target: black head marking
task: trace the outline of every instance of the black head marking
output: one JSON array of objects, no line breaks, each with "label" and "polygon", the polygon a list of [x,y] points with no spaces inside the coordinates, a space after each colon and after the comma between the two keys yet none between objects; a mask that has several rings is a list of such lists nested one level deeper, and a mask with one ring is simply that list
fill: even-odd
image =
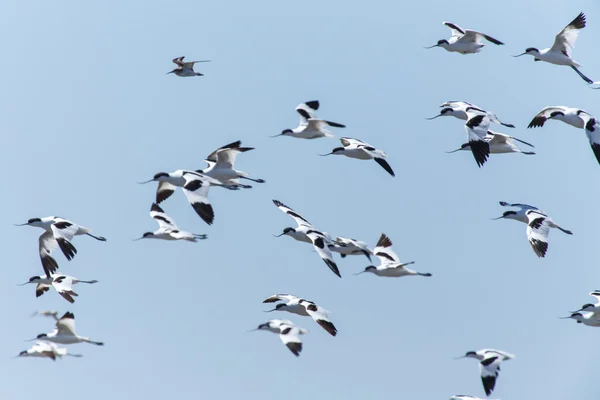
[{"label": "black head marking", "polygon": [[29,280],[29,282],[33,282],[38,280],[41,278],[38,276],[32,276]]},{"label": "black head marking", "polygon": [[532,47],[530,47],[525,50],[526,53],[533,52],[538,52],[539,54],[539,49]]},{"label": "black head marking", "polygon": [[365,269],[365,271],[369,271],[377,269],[375,268],[377,267],[370,265],[372,266],[367,266]]},{"label": "black head marking", "polygon": [[145,232],[143,235],[144,239],[145,238],[153,236],[153,232]]},{"label": "black head marking", "polygon": [[286,307],[286,304],[284,303],[279,303],[281,304],[277,304],[275,308],[277,310],[282,309],[280,308]]},{"label": "black head marking", "polygon": [[465,355],[465,357],[472,356],[476,355],[476,352],[474,351],[468,351]]},{"label": "black head marking", "polygon": [[514,211],[507,211],[503,213],[503,217],[506,217],[510,215],[515,215],[518,213]]},{"label": "black head marking", "polygon": [[44,334],[40,334],[35,337],[38,339],[43,338],[48,336],[46,335],[48,334],[42,333]]},{"label": "black head marking", "polygon": [[293,232],[295,232],[295,229],[290,227],[286,227],[285,229],[284,227],[283,234],[287,234]]},{"label": "black head marking", "polygon": [[452,108],[448,107],[449,108],[445,108],[440,111],[440,115],[445,115],[447,113],[455,111]]},{"label": "black head marking", "polygon": [[34,223],[37,222],[41,222],[41,219],[39,218],[32,218],[28,220],[28,224]]},{"label": "black head marking", "polygon": [[344,151],[344,147],[337,147],[333,149],[332,152],[333,153],[335,153],[339,151]]},{"label": "black head marking", "polygon": [[282,135],[284,135],[293,133],[294,132],[290,129],[286,129],[282,131],[281,134]]},{"label": "black head marking", "polygon": [[441,45],[445,43],[445,44],[449,45],[449,42],[445,39],[441,39],[443,40],[438,40],[437,45]]},{"label": "black head marking", "polygon": [[158,179],[162,177],[168,177],[169,175],[169,174],[164,172],[160,172],[156,174],[155,174],[153,178],[154,180]]},{"label": "black head marking", "polygon": [[550,114],[550,118],[553,118],[560,115],[563,116],[564,116],[564,113],[560,111],[555,111]]}]

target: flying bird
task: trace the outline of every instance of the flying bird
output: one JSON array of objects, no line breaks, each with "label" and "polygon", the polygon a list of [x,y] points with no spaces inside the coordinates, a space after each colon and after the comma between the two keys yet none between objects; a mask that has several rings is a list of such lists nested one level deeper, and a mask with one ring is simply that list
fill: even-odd
[{"label": "flying bird", "polygon": [[264,183],[264,179],[257,179],[249,177],[249,174],[245,172],[236,170],[234,165],[237,157],[239,154],[255,149],[251,147],[241,147],[241,141],[238,140],[217,149],[208,155],[205,160],[209,165],[208,168],[195,171],[197,172],[218,180],[225,184],[239,184],[238,179],[244,179],[259,183]]},{"label": "flying bird", "polygon": [[[534,155],[535,152],[521,150],[516,144],[515,141],[519,142],[531,147],[535,147],[529,143],[509,135],[491,131],[488,131],[488,135],[484,136],[484,140],[489,144],[490,154],[519,153],[527,155]],[[446,153],[453,153],[459,151],[471,151],[470,143],[463,143],[461,147],[455,150]]]},{"label": "flying bird", "polygon": [[496,115],[492,112],[487,111],[471,103],[460,101],[448,101],[439,105],[442,109],[438,115],[430,118],[425,118],[428,120],[432,120],[444,116],[451,116],[465,121],[469,119],[468,113],[475,115],[479,113],[486,115],[490,118],[491,122],[512,128],[516,128],[513,124],[505,123],[499,120]]},{"label": "flying bird", "polygon": [[38,239],[40,259],[46,276],[49,277],[58,270],[58,265],[56,261],[51,255],[53,251],[59,248],[69,261],[77,255],[77,250],[71,242],[74,236],[79,235],[87,235],[99,241],[106,241],[106,238],[91,234],[91,229],[81,226],[63,218],[52,216],[41,218],[30,218],[25,224],[16,224],[16,226],[30,226],[42,228],[45,231]]},{"label": "flying bird", "polygon": [[540,50],[534,47],[527,48],[524,53],[514,56],[519,57],[523,55],[529,55],[533,56],[535,61],[544,61],[555,65],[570,66],[583,80],[589,84],[594,83],[593,80],[584,75],[579,69],[581,65],[573,60],[571,53],[580,30],[586,27],[586,18],[583,12],[582,12],[572,21],[556,35],[553,45],[549,48]]},{"label": "flying bird", "polygon": [[317,253],[329,268],[333,272],[339,277],[342,278],[337,265],[334,261],[332,254],[328,246],[332,241],[328,234],[318,230],[303,217],[289,207],[277,200],[273,200],[273,202],[280,210],[294,219],[298,225],[296,228],[288,227],[284,229],[282,234],[275,236],[278,237],[286,235],[294,238],[295,240],[308,243],[312,243]]},{"label": "flying bird", "polygon": [[29,350],[21,351],[17,357],[33,357],[48,358],[54,361],[58,358],[65,356],[78,357],[82,357],[82,355],[69,353],[67,349],[65,348],[58,347],[55,343],[43,341],[37,341]]},{"label": "flying bird", "polygon": [[400,260],[398,256],[391,248],[392,242],[388,236],[382,233],[382,234],[373,251],[374,255],[378,257],[381,265],[377,266],[369,265],[364,270],[354,275],[358,275],[364,273],[372,273],[381,277],[423,276],[427,277],[431,277],[432,273],[422,273],[406,268],[407,265],[415,264],[414,260],[403,264]]},{"label": "flying bird", "polygon": [[392,176],[395,176],[394,172],[391,167],[385,159],[387,158],[387,154],[381,150],[377,149],[365,142],[352,138],[344,137],[340,139],[343,146],[334,148],[330,153],[325,154],[321,154],[321,156],[336,155],[343,155],[347,157],[363,160],[374,160]]},{"label": "flying bird", "polygon": [[529,123],[528,128],[532,128],[543,127],[546,121],[553,119],[561,121],[577,128],[584,128],[586,123],[593,116],[584,110],[580,109],[563,106],[548,106],[535,115],[531,122]]},{"label": "flying bird", "polygon": [[34,340],[46,341],[61,344],[65,344],[88,343],[100,346],[104,346],[104,343],[95,341],[88,337],[80,336],[76,333],[75,326],[74,314],[70,312],[66,312],[56,323],[56,327],[52,332],[48,333],[39,334]]},{"label": "flying bird", "polygon": [[159,229],[153,232],[146,232],[139,238],[133,240],[150,239],[175,240],[183,240],[192,242],[196,242],[199,240],[207,239],[207,234],[198,234],[180,230],[175,223],[173,219],[168,216],[158,204],[153,203],[150,210],[150,216],[159,224]]},{"label": "flying bird", "polygon": [[279,134],[271,137],[286,136],[305,139],[315,139],[325,137],[331,138],[336,137],[326,128],[330,127],[345,128],[345,125],[338,123],[318,118],[316,112],[319,108],[320,104],[319,101],[313,100],[302,103],[296,107],[296,110],[300,116],[299,127],[292,129],[285,129]]},{"label": "flying bird", "polygon": [[574,313],[583,312],[589,312],[594,313],[597,319],[600,315],[600,290],[596,290],[594,291],[589,293],[589,295],[594,297],[596,299],[596,303],[595,304],[589,303],[584,304],[580,309],[574,312]]},{"label": "flying bird", "polygon": [[188,201],[197,214],[210,226],[214,220],[214,210],[208,198],[209,186],[217,186],[232,190],[238,190],[240,186],[236,185],[224,184],[213,178],[194,171],[182,170],[177,170],[171,173],[161,172],[155,174],[153,178],[147,181],[138,183],[143,184],[151,182],[158,182],[155,202],[159,204],[170,197],[179,186],[182,189]]},{"label": "flying bird", "polygon": [[[79,283],[93,284],[99,282],[96,280],[81,280],[68,275],[58,274],[51,274],[50,278],[44,275],[31,277],[28,282],[19,285],[22,286],[29,284],[36,284],[36,292],[35,290],[36,297],[40,297],[52,287],[66,300],[71,303],[74,303],[74,297],[79,296],[75,291],[74,293],[72,286]],[[57,314],[54,310],[51,315],[56,319]]]},{"label": "flying bird", "polygon": [[581,323],[587,326],[594,327],[600,327],[600,320],[595,313],[587,313],[584,315],[579,312],[574,312],[576,313],[571,313],[571,315],[567,317],[563,317],[562,319],[572,319],[577,321],[577,323]]},{"label": "flying bird", "polygon": [[371,256],[373,252],[368,246],[365,242],[359,241],[354,239],[341,237],[337,237],[334,242],[330,243],[328,246],[331,251],[338,253],[344,258],[349,255],[365,255],[371,262]]},{"label": "flying bird", "polygon": [[500,370],[500,364],[504,361],[516,358],[512,354],[501,351],[490,349],[482,349],[477,351],[470,351],[460,358],[474,358],[480,362],[481,379],[483,384],[486,395],[488,396],[493,392]]},{"label": "flying bird", "polygon": [[203,74],[194,71],[194,67],[195,63],[210,62],[210,60],[205,60],[184,62],[184,56],[182,56],[172,60],[177,66],[176,68],[166,74],[174,73],[176,76],[182,77],[203,76]]},{"label": "flying bird", "polygon": [[478,53],[485,46],[482,42],[484,39],[496,45],[503,45],[505,44],[490,36],[483,33],[467,29],[463,29],[454,23],[448,22],[443,22],[443,25],[447,26],[451,31],[451,38],[447,40],[443,39],[438,41],[437,44],[426,48],[428,49],[436,47],[441,47],[450,52],[457,52],[464,55]]},{"label": "flying bird", "polygon": [[465,125],[465,130],[467,133],[468,142],[467,144],[473,155],[478,166],[481,167],[486,162],[489,157],[490,151],[490,142],[485,140],[485,139],[488,134],[490,122],[491,122],[490,118],[484,114],[474,114],[469,113],[469,118]]},{"label": "flying bird", "polygon": [[262,302],[265,303],[273,303],[282,301],[286,302],[277,304],[274,309],[266,312],[279,311],[285,311],[303,316],[310,316],[316,322],[326,331],[333,336],[337,336],[337,330],[333,323],[329,320],[328,311],[311,301],[295,296],[287,294],[277,294],[269,297]]},{"label": "flying bird", "polygon": [[259,327],[254,330],[265,330],[274,333],[279,334],[279,337],[286,346],[295,356],[299,356],[302,350],[302,342],[299,335],[307,334],[309,331],[296,325],[292,322],[288,320],[271,320],[257,326]]}]

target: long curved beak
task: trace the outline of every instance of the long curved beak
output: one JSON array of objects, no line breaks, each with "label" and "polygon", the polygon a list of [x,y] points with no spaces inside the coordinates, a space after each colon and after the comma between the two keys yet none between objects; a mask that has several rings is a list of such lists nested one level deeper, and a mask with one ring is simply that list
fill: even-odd
[{"label": "long curved beak", "polygon": [[570,311],[570,313],[574,314],[572,313],[582,312],[584,311],[582,307],[581,309],[574,311]]},{"label": "long curved beak", "polygon": [[267,137],[274,138],[279,136],[283,136],[283,133],[280,133],[282,134],[278,134],[273,136],[269,136]]},{"label": "long curved beak", "polygon": [[333,153],[332,151],[331,153],[323,154],[318,154],[321,156],[326,156],[334,154]]},{"label": "long curved beak", "polygon": [[569,317],[557,317],[560,319],[571,319],[571,316],[567,316]]},{"label": "long curved beak", "polygon": [[12,224],[15,226],[23,226],[28,225],[28,223],[25,223],[21,224]]},{"label": "long curved beak", "polygon": [[272,312],[276,310],[276,308],[273,309],[264,311],[262,311],[267,313],[268,312]]},{"label": "long curved beak", "polygon": [[175,71],[171,71],[167,73],[165,74],[167,75],[172,73]]},{"label": "long curved beak", "polygon": [[154,179],[149,179],[151,180],[140,182],[136,182],[139,184],[144,184],[149,183],[154,181]]},{"label": "long curved beak", "polygon": [[444,152],[448,154],[457,152],[462,150],[462,148],[458,148],[458,149],[451,151]]},{"label": "long curved beak", "polygon": [[501,216],[496,218],[491,218],[491,220],[497,220],[505,218],[503,217],[505,216]]},{"label": "long curved beak", "polygon": [[280,237],[284,235],[284,233],[283,233],[279,235],[272,235],[275,237]]},{"label": "long curved beak", "polygon": [[145,237],[139,237],[141,238],[133,239],[131,240],[133,241],[138,241],[144,238]]},{"label": "long curved beak", "polygon": [[17,286],[24,286],[30,283],[31,282],[26,282],[22,284],[18,284]]},{"label": "long curved beak", "polygon": [[34,339],[25,340],[25,342],[30,342],[38,340],[38,338],[32,338]]},{"label": "long curved beak", "polygon": [[258,330],[260,329],[256,328],[254,329],[245,331],[248,332],[253,332]]},{"label": "long curved beak", "polygon": [[359,275],[364,273],[367,271],[362,271],[360,272],[352,274],[354,275]]},{"label": "long curved beak", "polygon": [[513,57],[519,57],[528,53],[525,52],[523,53],[522,53],[518,55],[514,55]]},{"label": "long curved beak", "polygon": [[442,114],[439,114],[435,116],[430,118],[424,118],[427,120],[432,120],[442,116]]},{"label": "long curved beak", "polygon": [[423,47],[426,49],[430,49],[435,47],[439,47],[439,44],[438,44],[431,46],[427,47]]},{"label": "long curved beak", "polygon": [[464,358],[466,358],[466,356],[458,356],[460,357],[455,357],[452,359],[456,360]]}]

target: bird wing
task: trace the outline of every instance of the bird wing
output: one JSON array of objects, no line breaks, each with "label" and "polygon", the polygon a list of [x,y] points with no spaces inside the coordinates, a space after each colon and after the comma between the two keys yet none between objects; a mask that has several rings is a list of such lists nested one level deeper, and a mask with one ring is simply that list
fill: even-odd
[{"label": "bird wing", "polygon": [[573,21],[572,21],[563,29],[556,35],[555,40],[551,48],[552,51],[561,52],[566,55],[570,57],[571,52],[574,47],[580,29],[583,29],[586,25],[586,18],[582,11]]},{"label": "bird wing", "polygon": [[217,162],[216,166],[226,168],[234,168],[235,161],[238,155],[239,154],[246,151],[252,150],[254,148],[248,147],[243,148],[239,148],[218,150],[216,154],[217,158]]},{"label": "bird wing", "polygon": [[76,248],[72,245],[71,241],[78,230],[78,226],[67,220],[60,218],[55,218],[53,223],[51,226],[51,230],[56,241],[59,247],[67,259],[70,260],[74,257],[77,252]]},{"label": "bird wing", "polygon": [[292,295],[286,294],[276,294],[269,297],[262,302],[265,303],[271,303],[285,300],[289,301],[299,298],[297,297]]},{"label": "bird wing", "polygon": [[71,303],[75,302],[74,301],[73,296],[77,296],[77,292],[76,294],[72,289],[73,279],[74,278],[62,275],[54,278],[52,284],[56,291],[64,298]]},{"label": "bird wing", "polygon": [[316,113],[316,109],[317,111],[319,107],[319,102],[315,100],[316,101],[309,101],[301,104],[296,107],[296,110],[300,116],[300,125],[308,125],[308,119],[317,119]]},{"label": "bird wing", "polygon": [[70,312],[66,312],[56,323],[56,328],[59,335],[76,335],[75,331],[75,327],[74,314]]},{"label": "bird wing", "polygon": [[43,283],[38,283],[36,286],[36,297],[39,297],[49,290],[50,286],[50,285]]},{"label": "bird wing", "polygon": [[453,23],[444,21],[443,25],[447,26],[451,31],[451,36],[454,37],[459,37],[465,34],[465,30]]},{"label": "bird wing", "polygon": [[313,225],[302,216],[289,207],[277,200],[273,200],[273,202],[280,210],[294,219],[298,226],[311,226]]},{"label": "bird wing", "polygon": [[208,199],[208,193],[210,185],[210,179],[202,175],[198,174],[187,173],[183,175],[186,182],[182,189],[191,206],[202,219],[210,226],[214,220],[214,211]]},{"label": "bird wing", "polygon": [[471,30],[465,30],[465,34],[459,39],[462,42],[467,42],[480,43],[483,38],[490,42],[497,45],[503,45],[504,43],[490,36],[483,33]]},{"label": "bird wing", "polygon": [[346,137],[341,137],[340,140],[343,146],[345,147],[356,146],[354,147],[364,146],[368,146],[372,147],[367,143],[357,139]]},{"label": "bird wing", "polygon": [[40,258],[44,271],[48,277],[58,269],[58,265],[55,259],[51,257],[51,253],[59,247],[58,243],[55,239],[53,233],[50,231],[46,231],[39,237],[38,241]]},{"label": "bird wing", "polygon": [[373,251],[374,255],[378,257],[383,265],[400,263],[400,260],[397,254],[391,249],[392,243],[391,239],[386,235],[382,233]]},{"label": "bird wing", "polygon": [[585,131],[589,141],[591,147],[598,162],[600,163],[600,123],[594,118],[589,118],[585,126]]},{"label": "bird wing", "polygon": [[487,160],[490,153],[490,148],[489,143],[485,140],[491,121],[490,117],[486,114],[478,114],[473,116],[473,113],[468,113],[468,119],[465,125],[465,129],[467,133],[469,146],[478,165],[480,168]]},{"label": "bird wing", "polygon": [[555,112],[560,112],[565,113],[567,110],[567,108],[562,106],[548,106],[543,109],[535,115],[531,122],[529,123],[528,128],[542,127],[547,120]]},{"label": "bird wing", "polygon": [[512,136],[506,135],[501,133],[495,132],[490,131],[492,135],[489,135],[489,140],[488,142],[490,145],[493,144],[499,145],[504,144],[512,144]]},{"label": "bird wing", "polygon": [[527,236],[533,250],[538,257],[544,257],[548,248],[548,238],[550,226],[547,221],[547,216],[535,210],[530,210],[526,212],[527,218],[528,216]]},{"label": "bird wing", "polygon": [[157,203],[153,203],[150,211],[150,215],[158,224],[160,228],[167,229],[177,230],[178,229],[173,219],[171,219]]},{"label": "bird wing", "polygon": [[206,157],[205,161],[210,161],[216,163],[217,161],[217,153],[221,150],[232,149],[239,148],[241,145],[241,141],[237,140],[239,141],[236,141],[221,147],[215,150]]},{"label": "bird wing", "polygon": [[182,56],[177,58],[176,58],[171,61],[179,66],[182,66],[183,64],[183,60],[185,57],[186,56]]},{"label": "bird wing", "polygon": [[589,295],[594,297],[598,302],[599,304],[600,302],[600,290],[594,290],[594,291],[589,293]]},{"label": "bird wing", "polygon": [[481,376],[482,381],[486,395],[489,396],[493,392],[497,378],[499,374],[500,367],[500,363],[503,358],[495,354],[490,354],[492,355],[487,356],[480,362],[480,366]]},{"label": "bird wing", "polygon": [[337,330],[333,323],[329,319],[327,311],[313,303],[308,301],[301,302],[301,304],[305,309],[306,311],[313,319],[316,322],[326,331],[333,336],[336,336]]},{"label": "bird wing", "polygon": [[159,204],[163,201],[167,199],[175,192],[176,188],[176,186],[168,182],[161,181],[158,185],[156,195],[156,203]]},{"label": "bird wing", "polygon": [[303,332],[302,328],[293,325],[281,324],[279,327],[280,332],[279,336],[282,341],[294,355],[299,356],[302,349],[302,342],[299,336]]},{"label": "bird wing", "polygon": [[507,207],[518,207],[522,209],[536,209],[538,208],[530,205],[517,203],[509,203],[502,201],[501,201],[498,203],[502,206]]},{"label": "bird wing", "polygon": [[484,358],[488,356],[488,354],[492,353],[500,356],[505,360],[510,359],[514,359],[516,356],[510,353],[501,350],[491,349],[483,349],[484,357]]},{"label": "bird wing", "polygon": [[313,230],[308,230],[306,234],[311,240],[316,251],[321,258],[331,270],[333,272],[339,277],[341,278],[341,273],[340,275],[339,269],[333,259],[333,256],[327,245],[329,241],[327,237],[320,232]]}]

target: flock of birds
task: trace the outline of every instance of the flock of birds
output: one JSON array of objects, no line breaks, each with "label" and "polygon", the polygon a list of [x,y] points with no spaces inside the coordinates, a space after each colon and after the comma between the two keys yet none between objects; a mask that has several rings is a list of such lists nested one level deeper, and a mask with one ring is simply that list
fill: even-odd
[{"label": "flock of birds", "polygon": [[[150,209],[150,216],[158,225],[158,230],[145,232],[139,239],[183,240],[192,242],[207,239],[207,235],[181,230],[160,205],[180,188],[199,217],[209,225],[214,223],[215,213],[208,196],[210,186],[234,191],[253,187],[245,182],[265,183],[234,167],[238,155],[254,149],[237,141],[216,149],[206,157],[207,167],[203,169],[160,172],[141,184],[157,183],[156,195]],[[279,200],[273,200],[274,206],[294,220],[296,227],[285,227],[279,236],[288,236],[299,242],[311,244],[319,257],[334,274],[342,278],[333,254],[337,253],[343,258],[353,255],[364,256],[371,262],[373,256],[379,260],[378,265],[370,265],[354,275],[369,273],[379,277],[432,276],[430,272],[419,272],[407,267],[415,262],[402,262],[392,248],[392,240],[383,232],[372,250],[366,242],[344,237],[334,237],[316,227],[300,214]],[[97,280],[83,280],[61,273],[53,253],[58,249],[70,262],[78,252],[73,243],[75,236],[88,236],[102,242],[106,241],[105,237],[93,235],[91,230],[61,217],[52,216],[41,218],[32,218],[20,225],[41,228],[43,232],[38,239],[38,250],[44,274],[32,277],[22,285],[34,284],[36,298],[53,289],[71,304],[78,295],[73,288],[78,283],[95,284]],[[517,143],[533,148],[532,144],[509,135],[490,130],[491,123],[513,128],[512,124],[501,121],[494,113],[465,101],[449,101],[441,104],[439,114],[429,119],[450,116],[466,121],[467,142],[452,152],[471,151],[479,168],[483,166],[492,154],[517,153],[533,155],[533,151],[523,151]],[[81,357],[60,346],[78,343],[104,344],[76,333],[74,313],[66,312],[59,319],[57,311],[40,311],[34,314],[54,318],[55,326],[51,332],[37,335],[31,348],[20,353],[18,357],[42,357],[54,360],[64,356]],[[526,236],[537,257],[546,257],[550,229],[555,228],[571,236],[572,232],[561,227],[542,210],[534,206],[501,201],[500,206],[511,208],[496,219],[512,219],[526,224]],[[581,13],[557,34],[553,46],[543,50],[531,47],[518,56],[531,55],[537,60],[570,67],[589,84],[595,83],[580,71],[580,65],[572,59],[571,52],[579,31],[587,25],[585,15]],[[591,114],[581,109],[559,106],[548,106],[535,115],[527,128],[543,127],[546,121],[554,119],[585,131],[596,159],[600,162],[600,124]],[[297,128],[284,130],[278,135],[304,139],[335,138],[329,128],[344,128],[345,125],[317,117],[320,101],[313,100],[302,103],[295,108],[301,119]],[[309,300],[290,294],[275,294],[265,299],[262,303],[277,303],[274,308],[265,312],[282,311],[311,318],[330,335],[336,336],[338,332],[326,309]],[[482,39],[500,46],[504,44],[490,35],[462,28],[450,22],[443,22],[452,32],[451,39],[438,41],[435,46],[463,54],[479,53],[484,46]],[[360,160],[373,160],[391,176],[395,175],[385,152],[359,139],[342,137],[340,146],[321,156],[340,155]],[[478,360],[484,390],[487,397],[493,392],[502,362],[516,358],[511,354],[500,350],[483,349],[467,352],[462,357]],[[301,337],[310,331],[286,319],[271,319],[254,328],[277,334],[285,346],[297,357],[303,348]],[[592,291],[591,295],[599,301],[595,304],[586,304],[566,317],[588,326],[600,327],[600,291]],[[194,64],[208,60],[185,62],[183,56],[172,60],[178,66],[170,72],[180,77],[203,76],[194,70]],[[456,400],[478,400],[474,396],[457,395],[450,398]]]}]

